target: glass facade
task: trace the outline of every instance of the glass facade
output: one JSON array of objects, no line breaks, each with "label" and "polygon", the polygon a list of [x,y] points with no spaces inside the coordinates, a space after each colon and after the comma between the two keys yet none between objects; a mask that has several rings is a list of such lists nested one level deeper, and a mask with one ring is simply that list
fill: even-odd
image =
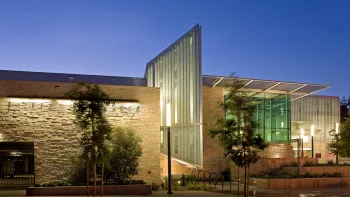
[{"label": "glass facade", "polygon": [[202,48],[201,43],[201,26],[197,25],[171,45],[156,57],[148,63],[145,75],[148,87],[156,87],[160,88],[160,120],[161,144],[160,149],[162,154],[167,154],[167,129],[166,125],[167,113],[165,105],[170,104],[171,132],[171,151],[172,157],[195,165],[202,166],[203,161],[202,138],[202,107],[201,103],[202,77],[201,52]]},{"label": "glass facade", "polygon": [[[255,133],[259,135],[263,138],[268,142],[275,142],[290,143],[291,126],[290,105],[290,95],[286,94],[259,93],[258,95],[254,96],[253,103],[256,104],[256,113],[254,114],[254,118],[257,122],[258,126]],[[226,113],[225,118],[233,118],[233,115],[227,112]]]}]

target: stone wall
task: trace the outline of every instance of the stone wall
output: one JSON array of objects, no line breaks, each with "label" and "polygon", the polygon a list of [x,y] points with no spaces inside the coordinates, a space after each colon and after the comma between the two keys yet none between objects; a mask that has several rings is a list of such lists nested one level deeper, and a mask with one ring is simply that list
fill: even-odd
[{"label": "stone wall", "polygon": [[[79,150],[79,144],[78,140],[80,135],[74,121],[74,115],[72,111],[72,104],[66,101],[51,99],[47,98],[60,98],[74,85],[69,83],[10,81],[0,81],[0,127],[0,132],[2,137],[1,141],[25,142],[34,142],[35,167],[36,183],[61,180],[67,177],[66,170],[70,160],[70,155]],[[118,102],[109,106],[106,111],[106,115],[108,119],[113,126],[120,126],[127,127],[135,131],[143,140],[141,144],[143,153],[140,162],[139,174],[133,179],[142,179],[148,182],[160,183],[160,161],[159,157],[160,153],[159,93],[159,89],[155,88],[128,86],[101,85],[102,90],[108,94],[112,99],[125,100],[134,100],[139,102]],[[45,98],[40,100],[16,99],[10,99],[14,97],[29,98]]]},{"label": "stone wall", "polygon": [[272,158],[293,158],[294,156],[293,146],[292,146],[285,144],[270,144],[265,150],[260,152],[259,154],[261,157]]},{"label": "stone wall", "polygon": [[208,134],[208,130],[215,128],[216,124],[219,119],[224,117],[224,110],[218,105],[224,101],[224,94],[222,88],[211,88],[204,85],[202,89],[203,97],[203,156],[203,166],[204,170],[211,172],[216,172],[216,173],[220,172],[229,168],[229,162],[224,158],[224,154],[222,149],[215,139],[211,138]]}]

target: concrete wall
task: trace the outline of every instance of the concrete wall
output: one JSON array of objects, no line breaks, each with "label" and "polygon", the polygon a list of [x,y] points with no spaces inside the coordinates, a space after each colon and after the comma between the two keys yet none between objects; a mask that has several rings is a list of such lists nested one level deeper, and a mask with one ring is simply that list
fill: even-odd
[{"label": "concrete wall", "polygon": [[[70,90],[73,84],[65,83],[17,81],[0,81],[0,130],[2,141],[27,142],[34,142],[35,165],[36,183],[61,180],[67,177],[66,172],[69,156],[80,149],[78,140],[80,136],[79,130],[74,123],[74,115],[72,111],[72,105],[67,102],[52,99],[38,100],[19,100],[3,97],[48,98],[61,98],[66,92]],[[160,183],[160,152],[159,95],[159,89],[155,88],[128,86],[122,86],[102,85],[101,89],[114,99],[129,100],[136,100],[140,102],[136,103],[118,103],[108,106],[106,113],[107,118],[113,126],[120,126],[127,127],[135,131],[143,140],[141,144],[143,153],[140,162],[139,174],[133,179],[142,179],[148,182]]]}]

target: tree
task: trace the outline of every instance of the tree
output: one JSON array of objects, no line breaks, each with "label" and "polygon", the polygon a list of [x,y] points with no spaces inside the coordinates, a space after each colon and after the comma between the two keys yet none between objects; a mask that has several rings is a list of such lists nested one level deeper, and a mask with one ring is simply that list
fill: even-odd
[{"label": "tree", "polygon": [[[91,85],[84,83],[79,83],[70,91],[66,93],[67,97],[75,101],[74,104],[74,112],[76,117],[76,121],[80,127],[82,132],[82,136],[80,142],[83,149],[83,154],[87,161],[91,158],[93,165],[93,196],[96,197],[96,166],[98,157],[103,151],[104,141],[108,139],[110,131],[108,124],[104,117],[105,108],[110,103],[108,95],[103,92],[98,85]],[[87,163],[87,187],[89,184],[89,161]]]},{"label": "tree", "polygon": [[268,145],[260,136],[255,134],[255,130],[257,125],[253,118],[256,106],[253,102],[253,97],[248,95],[246,92],[242,91],[243,84],[239,80],[235,79],[232,84],[228,85],[229,91],[226,97],[226,102],[221,103],[221,106],[226,113],[234,116],[234,119],[221,119],[218,121],[217,128],[209,130],[210,137],[216,137],[219,143],[223,148],[225,157],[229,158],[234,163],[238,166],[245,168],[244,191],[244,196],[248,196],[247,187],[247,181],[250,164],[255,163],[260,159],[259,152],[260,150],[264,150]]},{"label": "tree", "polygon": [[340,107],[341,119],[341,123],[346,121],[350,116],[349,117],[348,113],[350,109],[350,95],[347,100],[344,96],[342,99],[340,103]]},{"label": "tree", "polygon": [[[338,156],[347,157],[350,157],[350,119],[346,119],[345,121],[340,124],[339,133],[336,133],[335,130],[330,131],[330,135],[333,136],[332,142],[328,144],[328,146],[329,150],[335,155],[337,156],[336,159],[336,163],[338,163]],[[349,110],[348,115],[350,118],[350,112]]]},{"label": "tree", "polygon": [[139,161],[139,157],[141,157],[142,153],[142,149],[140,144],[141,140],[132,130],[120,127],[113,130],[113,133],[111,141],[112,147],[111,153],[109,157],[109,164],[106,168],[105,173],[106,179],[114,181],[118,184],[123,184],[133,176],[138,174]]}]

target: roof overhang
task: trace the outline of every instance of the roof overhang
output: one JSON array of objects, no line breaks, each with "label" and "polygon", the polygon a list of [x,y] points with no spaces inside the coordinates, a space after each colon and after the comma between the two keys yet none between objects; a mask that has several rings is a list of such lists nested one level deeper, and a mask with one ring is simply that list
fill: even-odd
[{"label": "roof overhang", "polygon": [[316,84],[307,83],[293,82],[280,81],[272,80],[267,80],[247,78],[230,77],[203,75],[203,85],[211,87],[224,87],[230,84],[235,80],[238,80],[242,82],[242,91],[258,92],[256,93],[262,92],[278,94],[287,94],[291,95],[291,100],[295,100],[315,93],[326,89],[330,87],[330,85]]}]

